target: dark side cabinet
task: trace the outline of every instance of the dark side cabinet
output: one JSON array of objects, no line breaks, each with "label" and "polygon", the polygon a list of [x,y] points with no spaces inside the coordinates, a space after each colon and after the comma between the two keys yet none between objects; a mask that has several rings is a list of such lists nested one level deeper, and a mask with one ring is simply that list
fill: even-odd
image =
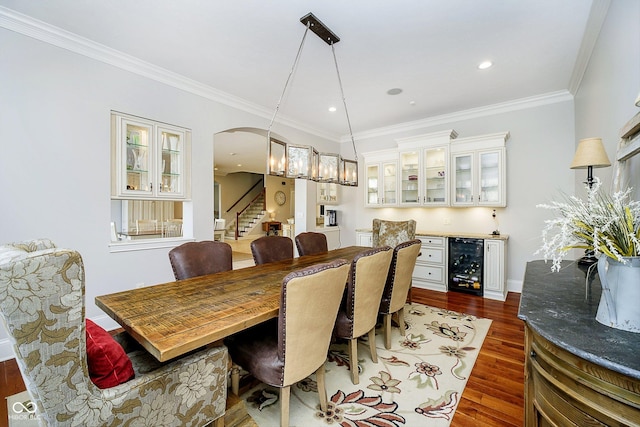
[{"label": "dark side cabinet", "polygon": [[600,297],[601,288],[596,275],[586,280],[586,272],[579,269],[576,263],[563,263],[563,267],[559,273],[550,273],[550,265],[538,260],[527,264],[523,289],[518,317],[525,321],[525,426],[640,426],[640,359],[638,355],[640,335],[607,327],[594,320]]}]

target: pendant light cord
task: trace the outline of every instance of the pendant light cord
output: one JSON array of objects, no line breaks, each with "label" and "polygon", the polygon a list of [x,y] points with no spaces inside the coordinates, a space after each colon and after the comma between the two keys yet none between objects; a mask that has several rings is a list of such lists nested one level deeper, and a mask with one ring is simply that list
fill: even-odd
[{"label": "pendant light cord", "polygon": [[334,47],[334,43],[331,43],[331,47],[334,61],[338,79],[340,90],[345,112],[347,122],[350,136],[355,156],[356,163],[358,159],[358,157],[354,139],[351,125],[347,107],[346,99],[344,95],[343,87],[337,61]]},{"label": "pendant light cord", "polygon": [[296,56],[286,81],[282,92],[276,106],[273,116],[269,125],[267,134],[267,138],[268,144],[271,139],[270,137],[271,129],[273,125],[280,107],[282,101],[285,95],[287,88],[292,77],[295,73],[303,48],[306,37],[310,27],[308,22],[304,33]]}]

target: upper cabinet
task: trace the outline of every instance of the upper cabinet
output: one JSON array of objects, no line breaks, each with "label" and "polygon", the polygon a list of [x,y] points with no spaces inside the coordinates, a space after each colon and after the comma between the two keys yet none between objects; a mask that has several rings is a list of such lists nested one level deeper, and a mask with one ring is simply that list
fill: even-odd
[{"label": "upper cabinet", "polygon": [[393,151],[382,151],[365,155],[365,206],[370,207],[397,206],[398,202],[397,198],[398,188],[398,163],[397,152]]},{"label": "upper cabinet", "polygon": [[451,206],[475,206],[506,207],[506,153],[505,146],[509,133],[499,133],[477,137],[460,139],[453,142],[450,147],[452,179],[451,192]]},{"label": "upper cabinet", "polygon": [[449,206],[449,148],[450,139],[457,137],[455,131],[450,130],[426,135],[398,140],[400,176],[400,206]]},{"label": "upper cabinet", "polygon": [[112,197],[123,199],[154,199],[183,200],[190,197],[190,144],[191,132],[187,129],[120,113],[112,112]]},{"label": "upper cabinet", "polygon": [[339,204],[339,194],[340,186],[335,183],[317,183],[317,203],[325,205],[335,205]]},{"label": "upper cabinet", "polygon": [[458,207],[473,206],[506,207],[506,141],[509,136],[508,132],[458,139],[455,130],[446,130],[397,140],[398,149],[364,153],[366,186],[365,193],[365,206],[370,207],[397,206],[404,207],[419,206],[426,207],[453,206]]}]

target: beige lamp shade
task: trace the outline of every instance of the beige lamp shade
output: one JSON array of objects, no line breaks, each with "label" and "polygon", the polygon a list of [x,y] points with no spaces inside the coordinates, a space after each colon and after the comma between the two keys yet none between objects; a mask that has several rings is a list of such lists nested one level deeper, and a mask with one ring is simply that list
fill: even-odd
[{"label": "beige lamp shade", "polygon": [[602,143],[601,138],[589,138],[580,140],[573,160],[570,167],[572,169],[584,169],[590,166],[595,168],[606,167],[610,166],[611,164]]}]

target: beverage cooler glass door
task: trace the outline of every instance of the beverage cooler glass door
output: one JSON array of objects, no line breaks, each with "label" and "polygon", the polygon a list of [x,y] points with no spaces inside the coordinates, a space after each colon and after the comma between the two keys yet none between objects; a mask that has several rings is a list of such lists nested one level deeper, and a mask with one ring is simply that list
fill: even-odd
[{"label": "beverage cooler glass door", "polygon": [[448,286],[449,291],[455,291],[468,293],[483,296],[483,271],[484,239],[456,238],[449,238]]}]

